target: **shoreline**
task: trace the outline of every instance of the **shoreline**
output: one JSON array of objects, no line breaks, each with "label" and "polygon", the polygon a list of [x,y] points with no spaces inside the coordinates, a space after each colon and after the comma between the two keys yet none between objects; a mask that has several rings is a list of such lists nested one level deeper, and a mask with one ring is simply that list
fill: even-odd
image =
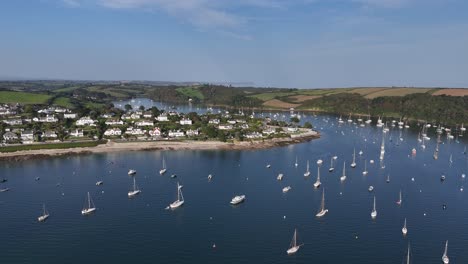
[{"label": "shoreline", "polygon": [[12,162],[34,159],[76,155],[103,153],[113,153],[118,152],[162,150],[252,150],[265,149],[301,143],[320,138],[320,133],[312,130],[304,133],[293,135],[287,138],[277,138],[261,140],[255,140],[230,143],[217,141],[194,141],[190,140],[176,141],[160,141],[138,142],[129,142],[119,143],[112,141],[93,147],[82,147],[63,149],[49,149],[29,150],[12,152],[0,153],[0,161],[14,161]]}]

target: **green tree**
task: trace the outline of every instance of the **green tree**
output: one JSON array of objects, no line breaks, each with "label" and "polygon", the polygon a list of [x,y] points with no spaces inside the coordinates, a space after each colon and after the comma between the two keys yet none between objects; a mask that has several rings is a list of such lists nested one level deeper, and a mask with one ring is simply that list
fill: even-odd
[{"label": "green tree", "polygon": [[125,110],[128,111],[132,110],[132,106],[130,104],[126,104],[124,107]]},{"label": "green tree", "polygon": [[144,111],[145,109],[146,108],[142,105],[140,105],[139,108],[139,110]]},{"label": "green tree", "polygon": [[304,124],[304,128],[307,128],[312,129],[313,127],[311,123],[309,122],[305,122]]}]

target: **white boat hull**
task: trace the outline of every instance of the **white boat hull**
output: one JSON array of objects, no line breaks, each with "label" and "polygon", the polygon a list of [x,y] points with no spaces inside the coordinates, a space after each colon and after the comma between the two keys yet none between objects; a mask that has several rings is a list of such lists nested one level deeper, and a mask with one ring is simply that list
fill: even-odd
[{"label": "white boat hull", "polygon": [[373,211],[372,213],[371,211],[371,218],[374,219],[377,217],[377,211]]},{"label": "white boat hull", "polygon": [[297,246],[293,247],[287,250],[287,254],[289,255],[294,254],[299,250],[300,246]]},{"label": "white boat hull", "polygon": [[159,171],[160,175],[162,175],[168,170],[166,169],[162,169]]},{"label": "white boat hull", "polygon": [[346,180],[346,176],[341,176],[340,179],[341,183],[342,182]]},{"label": "white boat hull", "polygon": [[95,213],[96,208],[87,208],[89,209],[84,209],[81,211],[82,215],[88,215],[93,213],[94,211]]},{"label": "white boat hull", "polygon": [[137,190],[133,191],[129,191],[128,193],[128,197],[131,198],[137,195],[141,192],[140,190]]},{"label": "white boat hull", "polygon": [[38,221],[40,222],[44,222],[49,216],[47,213],[46,215],[42,215],[38,217]]},{"label": "white boat hull", "polygon": [[245,195],[240,195],[242,196],[237,196],[232,199],[230,203],[232,205],[236,205],[241,203],[245,201]]},{"label": "white boat hull", "polygon": [[404,236],[405,235],[407,234],[407,228],[402,228],[402,232]]},{"label": "white boat hull", "polygon": [[314,188],[319,188],[321,184],[321,182],[315,182],[314,184]]},{"label": "white boat hull", "polygon": [[171,203],[169,207],[172,209],[175,209],[183,205],[184,203],[184,201],[176,201],[172,203]]},{"label": "white boat hull", "polygon": [[324,209],[326,210],[323,210],[317,213],[316,216],[317,217],[323,217],[328,211],[328,209]]},{"label": "white boat hull", "polygon": [[307,173],[304,173],[305,178],[306,177],[310,176],[310,172],[305,172]]}]

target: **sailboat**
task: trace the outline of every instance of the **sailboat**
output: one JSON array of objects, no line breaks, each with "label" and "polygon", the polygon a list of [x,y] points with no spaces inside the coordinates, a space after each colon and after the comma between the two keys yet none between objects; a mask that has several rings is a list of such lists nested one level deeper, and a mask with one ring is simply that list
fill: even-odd
[{"label": "sailboat", "polygon": [[325,201],[324,194],[324,190],[323,188],[322,194],[322,198],[320,210],[316,215],[316,217],[321,217],[325,215],[328,211],[328,209],[325,209]]},{"label": "sailboat", "polygon": [[296,157],[295,164],[294,164],[296,168],[298,167],[298,163],[297,156]]},{"label": "sailboat", "polygon": [[183,187],[180,184],[179,186],[179,181],[177,184],[177,200],[172,203],[169,205],[170,209],[175,209],[183,205],[184,204],[184,200],[181,188]]},{"label": "sailboat", "polygon": [[136,170],[132,169],[131,168],[128,172],[128,176],[129,174],[131,176],[136,174]]},{"label": "sailboat", "polygon": [[353,121],[351,118],[351,114],[350,114],[347,121],[349,122],[347,123],[352,123]]},{"label": "sailboat", "polygon": [[162,168],[159,172],[161,176],[162,175],[167,171],[165,159],[163,156],[162,164]]},{"label": "sailboat", "polygon": [[396,203],[399,205],[403,204],[402,203],[402,193],[400,189],[399,195],[399,199]]},{"label": "sailboat", "polygon": [[448,244],[448,240],[447,240],[445,245],[445,249],[444,253],[442,257],[442,260],[444,264],[449,264],[449,259],[447,255]]},{"label": "sailboat", "polygon": [[309,165],[309,160],[307,160],[307,168],[305,173],[304,174],[305,178],[306,177],[310,176]]},{"label": "sailboat", "polygon": [[319,188],[321,184],[320,179],[320,167],[318,167],[317,170],[318,171],[317,178],[316,182],[314,184],[314,188]]},{"label": "sailboat", "polygon": [[345,181],[346,180],[345,169],[345,163],[344,161],[343,169],[343,173],[341,177],[340,178],[341,182]]},{"label": "sailboat", "polygon": [[134,177],[133,180],[133,190],[128,192],[128,197],[131,198],[140,193],[141,191],[137,188],[136,183],[136,181]]},{"label": "sailboat", "polygon": [[290,255],[295,254],[303,244],[297,244],[297,229],[295,229],[293,237],[291,242],[290,247],[287,251],[287,254]]},{"label": "sailboat", "polygon": [[43,213],[42,215],[38,217],[38,221],[41,222],[43,222],[49,217],[49,213],[46,211],[45,204],[43,204]]},{"label": "sailboat", "polygon": [[408,231],[407,228],[407,222],[405,217],[404,223],[404,227],[403,225],[402,231],[403,235],[406,235]]},{"label": "sailboat", "polygon": [[357,167],[356,166],[355,157],[355,150],[354,148],[353,155],[353,161],[350,166],[353,168]]},{"label": "sailboat", "polygon": [[87,194],[87,204],[85,204],[85,207],[81,210],[82,215],[88,215],[92,213],[96,210],[95,206],[92,200],[89,191]]},{"label": "sailboat", "polygon": [[340,124],[345,122],[343,121],[341,115],[338,121]]},{"label": "sailboat", "polygon": [[364,176],[368,174],[367,167],[367,160],[365,160],[365,168],[363,172],[362,173]]},{"label": "sailboat", "polygon": [[451,154],[449,159],[449,163],[452,164],[453,163],[452,154]]},{"label": "sailboat", "polygon": [[333,163],[334,157],[332,157],[331,160],[331,164],[329,170],[329,172],[333,172],[334,170],[334,164]]},{"label": "sailboat", "polygon": [[374,220],[377,216],[376,205],[376,199],[374,195],[373,209],[371,213],[372,220],[373,218]]},{"label": "sailboat", "polygon": [[390,181],[390,175],[387,175],[387,177],[386,182],[389,183]]}]

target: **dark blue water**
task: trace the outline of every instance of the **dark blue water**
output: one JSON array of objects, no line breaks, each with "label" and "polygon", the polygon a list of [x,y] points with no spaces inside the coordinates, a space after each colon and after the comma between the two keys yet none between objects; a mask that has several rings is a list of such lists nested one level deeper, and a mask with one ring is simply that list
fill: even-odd
[{"label": "dark blue water", "polygon": [[[436,140],[433,131],[429,132],[430,139],[424,152],[417,141],[417,133],[407,129],[400,130],[393,127],[386,135],[386,152],[383,170],[379,161],[379,153],[383,130],[370,126],[363,128],[348,124],[338,127],[335,118],[319,116],[302,119],[312,121],[322,134],[322,138],[310,142],[267,150],[241,151],[148,151],[76,156],[0,164],[0,176],[9,180],[1,186],[12,188],[9,192],[0,193],[0,205],[1,263],[121,263],[125,262],[160,263],[402,263],[406,253],[407,243],[411,242],[413,263],[440,263],[445,240],[449,240],[448,254],[452,263],[468,263],[468,256],[465,251],[468,247],[468,190],[463,192],[459,189],[466,184],[460,175],[468,173],[467,156],[462,153],[468,136],[460,137],[458,143],[443,136],[438,161],[432,158]],[[329,213],[320,220],[315,217],[320,204],[322,189],[314,190],[318,159],[324,159],[321,171],[322,186],[326,191],[326,203]],[[175,200],[177,180],[184,185],[185,205],[173,211],[164,208]],[[137,169],[136,181],[142,192],[137,198],[129,199],[127,195],[133,180],[126,174],[129,168]],[[286,252],[293,234],[294,228],[298,229],[299,241],[305,244],[295,256],[287,256]],[[87,217],[80,215],[87,192],[91,194],[98,209],[95,214]],[[36,222],[44,202],[51,215],[45,224]],[[228,203],[236,194],[246,194],[246,203],[234,207]],[[350,169],[353,147],[365,153],[357,158],[357,168]],[[370,216],[374,194],[377,200],[378,217],[373,221]],[[163,177],[158,174],[163,156],[167,160],[168,171]],[[328,172],[330,157],[338,155],[336,170],[332,173]],[[375,164],[368,164],[369,175],[362,176],[364,159],[375,159]],[[347,181],[340,183],[343,160],[347,162]],[[311,163],[311,175],[308,179],[303,176],[307,158]],[[401,230],[405,216],[408,222],[408,236],[403,238]],[[399,207],[395,202],[401,189],[403,193],[403,204]],[[289,184],[293,188],[284,195],[281,189]],[[276,181],[277,173],[284,173],[284,181]],[[104,186],[95,186],[96,181],[104,179]],[[418,150],[415,157],[410,156],[413,146]],[[444,172],[447,180],[441,184],[440,177]],[[375,187],[374,193],[368,192],[369,184]],[[208,183],[207,174],[213,174],[213,180]],[[297,155],[299,164],[298,168],[293,167]],[[453,164],[449,163],[449,154],[453,154]],[[170,174],[177,174],[179,178],[171,179]],[[269,170],[264,166],[268,163],[273,164]],[[388,173],[392,179],[386,183]]]}]

